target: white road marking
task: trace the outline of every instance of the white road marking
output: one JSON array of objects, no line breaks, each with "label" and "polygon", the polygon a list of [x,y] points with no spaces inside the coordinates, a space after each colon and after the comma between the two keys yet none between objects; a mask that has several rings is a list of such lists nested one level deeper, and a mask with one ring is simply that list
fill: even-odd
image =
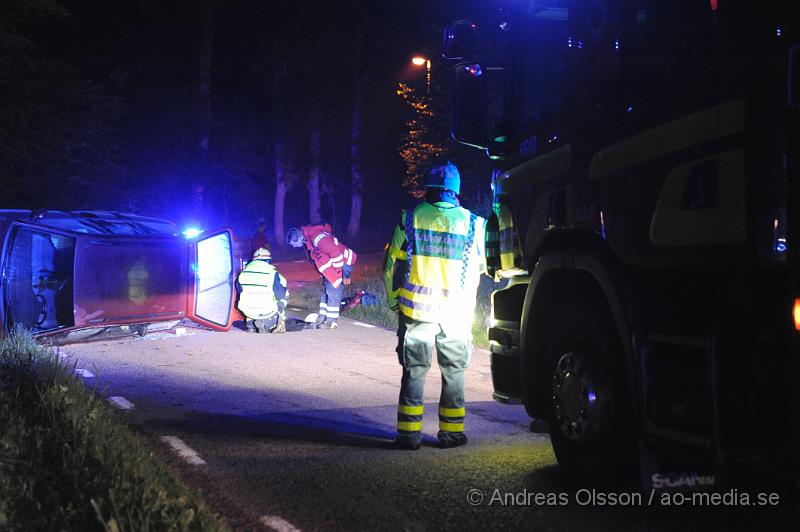
[{"label": "white road marking", "polygon": [[369,328],[375,328],[375,326],[370,324],[354,321],[353,324],[359,326]]},{"label": "white road marking", "polygon": [[296,260],[291,262],[295,263],[304,263],[307,261],[305,260]]},{"label": "white road marking", "polygon": [[112,396],[108,398],[110,403],[119,408],[123,410],[129,410],[134,408],[134,405],[122,396]]},{"label": "white road marking", "polygon": [[278,532],[300,532],[300,530],[281,517],[269,515],[265,515],[258,520],[267,527]]},{"label": "white road marking", "polygon": [[75,374],[84,378],[94,378],[94,374],[93,374],[89,371],[85,369],[75,369]]},{"label": "white road marking", "polygon": [[159,439],[167,444],[182,458],[191,465],[205,465],[206,463],[199,455],[196,451],[191,448],[179,438],[174,436],[163,436]]}]

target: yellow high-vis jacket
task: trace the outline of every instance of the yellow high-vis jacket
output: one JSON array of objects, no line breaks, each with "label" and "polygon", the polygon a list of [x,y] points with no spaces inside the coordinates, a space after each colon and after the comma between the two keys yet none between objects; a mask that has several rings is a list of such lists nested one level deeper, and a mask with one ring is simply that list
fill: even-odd
[{"label": "yellow high-vis jacket", "polygon": [[494,274],[495,280],[499,280],[503,271],[509,272],[519,268],[522,256],[521,249],[518,242],[511,212],[507,205],[500,203],[493,203],[493,215],[487,224],[487,234],[486,251],[490,274]]},{"label": "yellow high-vis jacket", "polygon": [[237,307],[248,319],[265,319],[283,310],[287,303],[288,293],[286,280],[271,263],[264,260],[251,260],[239,275],[238,280],[241,290]]},{"label": "yellow high-vis jacket", "polygon": [[428,322],[462,324],[469,330],[472,324],[480,275],[486,271],[484,246],[485,234],[485,220],[465,209],[445,202],[429,203],[424,201],[411,212],[403,211],[386,253],[384,268],[384,280],[390,307],[399,309],[404,315],[415,320]]},{"label": "yellow high-vis jacket", "polygon": [[499,242],[500,266],[500,270],[509,270],[515,268],[516,264],[517,247],[512,216],[508,206],[501,204],[495,204],[494,211],[497,216],[499,225],[499,232],[498,236]]}]

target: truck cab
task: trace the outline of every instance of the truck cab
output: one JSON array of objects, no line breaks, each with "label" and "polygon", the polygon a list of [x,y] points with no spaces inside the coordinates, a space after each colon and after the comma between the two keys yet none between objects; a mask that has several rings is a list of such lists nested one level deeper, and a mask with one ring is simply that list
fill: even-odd
[{"label": "truck cab", "polygon": [[445,56],[453,59],[453,135],[460,142],[483,149],[496,161],[494,243],[493,274],[510,279],[507,287],[493,294],[493,320],[489,333],[496,400],[524,406],[531,417],[547,428],[561,469],[574,480],[638,474],[644,486],[664,485],[663,478],[711,478],[742,455],[777,445],[797,463],[798,396],[793,382],[798,371],[798,245],[798,61],[800,10],[793,2],[756,3],[679,0],[510,1],[484,21],[458,21],[445,30]]}]

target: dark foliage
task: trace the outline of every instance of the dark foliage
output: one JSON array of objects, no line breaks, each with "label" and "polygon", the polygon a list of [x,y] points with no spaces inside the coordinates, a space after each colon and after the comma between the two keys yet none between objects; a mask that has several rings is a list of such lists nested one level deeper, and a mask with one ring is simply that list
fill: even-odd
[{"label": "dark foliage", "polygon": [[[248,235],[259,216],[271,220],[275,188],[274,141],[279,138],[288,151],[287,168],[293,185],[287,194],[286,227],[307,222],[308,137],[312,124],[319,124],[322,217],[342,231],[348,221],[350,205],[350,133],[354,88],[359,79],[367,79],[361,148],[364,241],[384,241],[395,217],[386,215],[384,206],[412,203],[402,186],[406,168],[398,152],[408,110],[394,92],[399,81],[414,85],[420,73],[407,62],[415,52],[438,58],[442,26],[449,20],[469,15],[462,1],[384,3],[373,0],[270,2],[251,0],[104,1],[98,0],[0,0],[0,184],[5,208],[118,209],[169,218],[183,224],[195,217],[200,198],[204,225],[229,225]],[[447,63],[436,58],[431,105],[437,111],[436,142],[447,138]],[[478,185],[467,185],[464,200],[468,204],[481,201]],[[484,163],[465,173],[483,177],[488,171]],[[209,79],[209,97],[203,98],[203,78]]]}]

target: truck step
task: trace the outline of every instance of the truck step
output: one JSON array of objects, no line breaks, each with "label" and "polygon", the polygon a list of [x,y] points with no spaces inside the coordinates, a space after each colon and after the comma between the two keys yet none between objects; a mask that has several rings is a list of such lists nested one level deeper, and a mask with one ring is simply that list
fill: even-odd
[{"label": "truck step", "polygon": [[645,445],[658,445],[662,443],[677,444],[684,447],[708,451],[708,458],[719,466],[723,460],[720,438],[719,392],[717,378],[717,359],[716,336],[713,330],[706,336],[684,335],[650,332],[638,347],[640,362],[645,418],[642,429]]},{"label": "truck step", "polygon": [[685,445],[707,449],[712,449],[712,439],[685,432],[658,426],[648,422],[643,428],[645,434],[659,439],[673,442]]},{"label": "truck step", "polygon": [[687,347],[707,348],[709,344],[709,339],[705,337],[694,337],[677,335],[652,333],[648,335],[648,340],[653,343],[664,344]]}]

